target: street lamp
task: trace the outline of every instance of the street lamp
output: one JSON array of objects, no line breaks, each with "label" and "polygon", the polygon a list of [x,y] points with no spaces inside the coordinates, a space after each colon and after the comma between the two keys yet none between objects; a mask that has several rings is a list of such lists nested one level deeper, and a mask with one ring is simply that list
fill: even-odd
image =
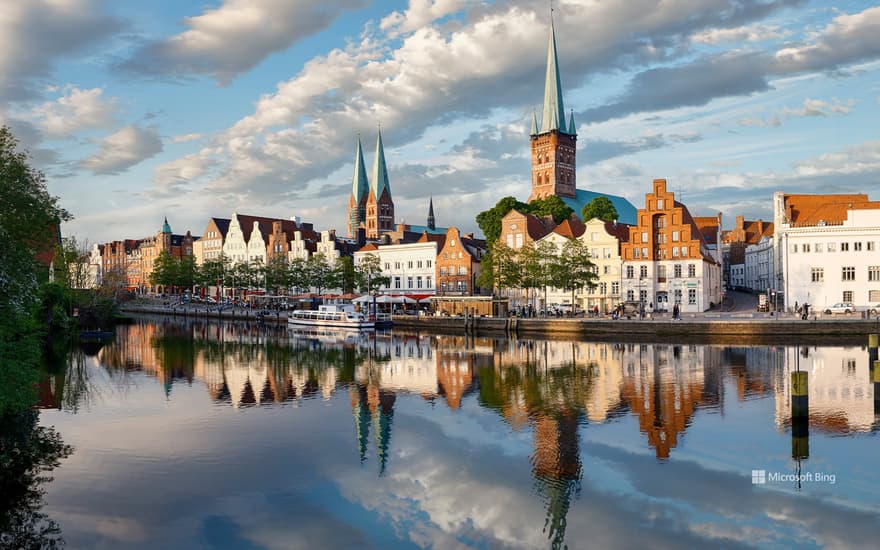
[{"label": "street lamp", "polygon": [[644,277],[640,273],[639,282],[639,305],[640,303],[639,312],[640,319],[644,319],[644,292],[643,288],[644,284]]}]

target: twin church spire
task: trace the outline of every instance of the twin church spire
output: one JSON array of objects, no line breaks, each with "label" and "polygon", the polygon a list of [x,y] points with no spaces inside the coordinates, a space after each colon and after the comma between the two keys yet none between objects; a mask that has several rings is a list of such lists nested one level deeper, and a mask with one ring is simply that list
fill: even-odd
[{"label": "twin church spire", "polygon": [[349,235],[355,238],[359,229],[364,228],[366,238],[374,239],[394,229],[394,209],[381,134],[379,130],[376,146],[372,175],[372,183],[368,180],[363,155],[363,148],[359,136],[357,142],[355,163],[349,207]]}]

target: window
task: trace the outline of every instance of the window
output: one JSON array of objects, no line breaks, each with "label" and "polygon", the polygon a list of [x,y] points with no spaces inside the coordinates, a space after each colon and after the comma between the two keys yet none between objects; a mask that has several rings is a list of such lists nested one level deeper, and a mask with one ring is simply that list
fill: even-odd
[{"label": "window", "polygon": [[627,291],[627,301],[634,301],[634,291],[630,289],[630,290]]},{"label": "window", "polygon": [[467,290],[467,283],[464,281],[458,281],[458,291],[461,292],[466,292]]},{"label": "window", "polygon": [[842,267],[842,281],[855,281],[855,267],[850,266]]},{"label": "window", "polygon": [[446,268],[444,267],[440,267],[439,269],[439,273],[441,276],[445,276],[446,274]]},{"label": "window", "polygon": [[818,253],[824,252],[823,251],[823,243],[816,243],[815,246],[815,252]]},{"label": "window", "polygon": [[610,274],[611,270],[611,267],[607,265],[603,266],[603,274],[607,275]]},{"label": "window", "polygon": [[426,260],[426,266],[427,268],[431,268],[432,266],[432,260]]},{"label": "window", "polygon": [[674,267],[674,278],[681,278],[682,269],[681,268],[681,264],[675,264]]},{"label": "window", "polygon": [[633,279],[634,277],[634,268],[632,265],[628,265],[627,267],[626,265],[626,278],[629,279]]},{"label": "window", "polygon": [[880,266],[868,266],[868,281],[875,282],[880,281]]},{"label": "window", "polygon": [[662,210],[664,207],[664,202],[662,199],[658,199],[656,202],[658,211],[659,210]]},{"label": "window", "polygon": [[401,287],[401,277],[397,276],[398,277],[394,277],[394,288],[396,289],[400,289]]},{"label": "window", "polygon": [[697,301],[696,296],[696,289],[688,289],[688,304],[692,305],[696,305]]},{"label": "window", "polygon": [[836,243],[832,243],[834,242],[830,243],[827,243],[827,251],[830,252],[836,252]]},{"label": "window", "polygon": [[687,257],[688,255],[688,247],[684,246],[686,247],[681,247],[681,257]]},{"label": "window", "polygon": [[467,275],[467,268],[464,266],[459,266],[458,271],[458,275]]},{"label": "window", "polygon": [[603,282],[602,281],[599,285],[599,292],[602,296],[607,294],[607,283]]},{"label": "window", "polygon": [[408,264],[408,268],[411,269],[413,268],[413,263],[414,265],[413,261],[409,261]]},{"label": "window", "polygon": [[421,260],[417,262],[417,267],[419,268],[423,268],[423,260],[422,262]]},{"label": "window", "polygon": [[664,265],[658,265],[657,268],[657,281],[660,282],[665,282],[666,280],[666,266]]},{"label": "window", "polygon": [[399,262],[395,262],[395,269],[397,270],[401,269],[401,263]]},{"label": "window", "polygon": [[646,265],[641,265],[640,268],[640,278],[646,278],[648,275],[648,270]]},{"label": "window", "polygon": [[803,252],[807,253],[811,251],[811,245],[808,243],[806,243],[802,245],[802,252]]},{"label": "window", "polygon": [[691,263],[693,264],[688,264],[688,278],[692,278],[696,277],[696,264]]},{"label": "window", "polygon": [[676,304],[680,304],[682,300],[682,292],[679,288],[674,291],[674,303]]},{"label": "window", "polygon": [[616,296],[619,295],[620,285],[621,284],[617,281],[613,281],[611,285],[611,289],[612,295]]},{"label": "window", "polygon": [[407,280],[407,288],[412,289],[414,281],[413,282],[413,277],[408,277]]},{"label": "window", "polygon": [[517,233],[516,236],[516,248],[518,249],[522,247],[523,245],[523,236],[521,233]]},{"label": "window", "polygon": [[678,242],[680,239],[680,232],[678,231],[673,231],[672,234],[672,241],[674,242]]},{"label": "window", "polygon": [[875,249],[875,242],[871,241],[870,241],[868,242],[867,243],[867,248],[866,246],[867,251],[874,251]]},{"label": "window", "polygon": [[603,258],[608,259],[612,257],[611,249],[609,248],[603,248]]},{"label": "window", "polygon": [[672,250],[672,256],[675,257],[679,257],[679,248],[677,247],[673,247]]},{"label": "window", "polygon": [[853,291],[843,291],[842,296],[843,294],[843,302],[852,302],[853,300]]},{"label": "window", "polygon": [[642,257],[646,258],[650,257],[648,255],[648,250],[646,247],[642,247],[641,252],[642,250]]},{"label": "window", "polygon": [[648,241],[648,233],[646,232],[642,232],[641,235],[641,242],[643,243],[647,243]]},{"label": "window", "polygon": [[506,243],[508,247],[509,248],[513,248],[514,243],[513,236],[512,234],[507,234],[506,239]]},{"label": "window", "polygon": [[862,249],[862,242],[854,242],[853,245],[854,251],[861,251]]},{"label": "window", "polygon": [[845,242],[841,242],[843,243],[840,243],[840,248],[841,252],[845,252],[849,251],[849,243]]},{"label": "window", "polygon": [[432,276],[427,276],[426,279],[426,288],[432,288],[433,286]]},{"label": "window", "polygon": [[417,287],[419,289],[423,288],[423,278],[420,276],[419,275],[416,279]]},{"label": "window", "polygon": [[441,292],[445,292],[447,287],[446,282],[441,282],[440,284],[441,288]]},{"label": "window", "polygon": [[790,247],[790,252],[793,253],[797,253],[798,249],[798,248],[797,244],[791,244]]},{"label": "window", "polygon": [[639,295],[639,300],[642,302],[646,302],[647,300],[647,291],[645,290],[640,290]]},{"label": "window", "polygon": [[633,258],[640,258],[641,256],[641,250],[638,248],[634,248],[633,251]]},{"label": "window", "polygon": [[599,234],[595,232],[594,232],[592,233],[591,234],[591,241],[598,241],[599,239]]},{"label": "window", "polygon": [[824,268],[811,268],[811,282],[824,282]]}]

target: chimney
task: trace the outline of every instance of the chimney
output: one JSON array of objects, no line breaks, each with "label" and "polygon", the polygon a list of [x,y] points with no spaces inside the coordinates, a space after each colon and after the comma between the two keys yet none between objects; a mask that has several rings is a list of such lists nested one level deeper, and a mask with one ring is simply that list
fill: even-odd
[{"label": "chimney", "polygon": [[758,219],[757,223],[757,227],[759,236],[762,236],[764,232],[764,223],[762,219]]},{"label": "chimney", "polygon": [[741,230],[744,228],[744,217],[745,216],[740,215],[736,216],[736,224],[735,228]]},{"label": "chimney", "polygon": [[301,222],[301,218],[298,216],[291,216],[290,219],[292,221],[298,226]]}]

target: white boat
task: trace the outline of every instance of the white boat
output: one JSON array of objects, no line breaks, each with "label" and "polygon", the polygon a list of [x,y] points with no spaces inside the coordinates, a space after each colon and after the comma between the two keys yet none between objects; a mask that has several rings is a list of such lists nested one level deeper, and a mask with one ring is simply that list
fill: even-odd
[{"label": "white boat", "polygon": [[334,327],[354,329],[375,329],[375,321],[369,319],[362,313],[356,312],[354,306],[350,304],[343,305],[321,305],[318,310],[296,310],[289,313],[288,320],[288,325],[299,326],[326,327]]}]

